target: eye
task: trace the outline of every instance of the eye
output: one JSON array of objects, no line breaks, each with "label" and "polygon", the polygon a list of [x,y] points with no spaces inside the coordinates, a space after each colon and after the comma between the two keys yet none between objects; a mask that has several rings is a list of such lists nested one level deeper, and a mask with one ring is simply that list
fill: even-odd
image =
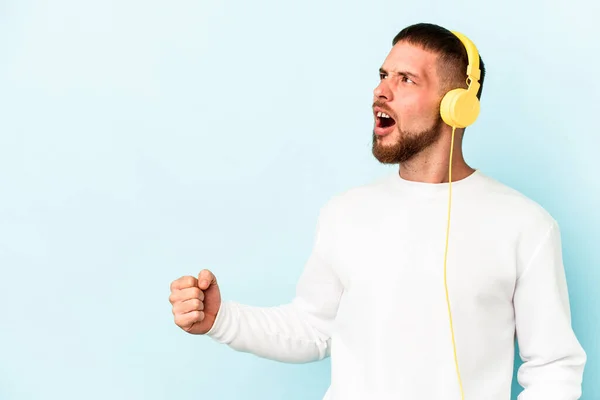
[{"label": "eye", "polygon": [[388,76],[384,73],[380,72],[379,74],[380,80],[382,80],[386,78]]},{"label": "eye", "polygon": [[413,81],[405,75],[403,75],[402,78],[402,82],[404,82],[414,84],[414,81]]}]

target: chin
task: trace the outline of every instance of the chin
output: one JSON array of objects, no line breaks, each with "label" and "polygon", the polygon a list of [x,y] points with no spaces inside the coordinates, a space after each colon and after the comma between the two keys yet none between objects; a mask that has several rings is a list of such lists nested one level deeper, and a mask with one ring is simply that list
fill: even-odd
[{"label": "chin", "polygon": [[372,153],[375,158],[382,164],[397,164],[398,162],[399,139],[392,134],[384,136],[378,136],[373,133]]},{"label": "chin", "polygon": [[384,135],[376,135],[373,130],[373,154],[381,163],[388,164],[400,164],[412,159],[417,155],[434,144],[441,138],[442,132],[441,127],[443,122],[440,117],[429,129],[413,132],[401,132],[397,129]]},{"label": "chin", "polygon": [[391,132],[391,133],[384,135],[377,135],[373,132],[373,142],[379,144],[379,145],[390,146],[399,145],[400,140],[399,133],[397,132]]}]

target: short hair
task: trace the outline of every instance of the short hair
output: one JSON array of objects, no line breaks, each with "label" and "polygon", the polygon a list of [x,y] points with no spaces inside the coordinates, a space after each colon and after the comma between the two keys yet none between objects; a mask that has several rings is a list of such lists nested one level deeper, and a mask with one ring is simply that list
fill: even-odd
[{"label": "short hair", "polygon": [[[439,54],[438,72],[443,82],[443,90],[448,90],[461,87],[466,88],[466,74],[468,63],[468,56],[463,44],[457,36],[447,29],[435,24],[429,23],[419,23],[408,26],[401,31],[393,38],[392,45],[396,45],[399,42],[406,42],[418,46],[426,50]],[[480,67],[481,73],[479,81],[480,87],[477,96],[480,100],[482,91],[485,74],[485,66],[480,55]]]}]

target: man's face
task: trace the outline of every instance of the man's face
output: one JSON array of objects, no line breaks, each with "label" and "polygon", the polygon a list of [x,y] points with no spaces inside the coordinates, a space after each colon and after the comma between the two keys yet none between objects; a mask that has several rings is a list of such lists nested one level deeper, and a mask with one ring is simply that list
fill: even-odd
[{"label": "man's face", "polygon": [[375,120],[375,126],[373,132],[373,154],[382,163],[396,164],[407,161],[440,139],[443,123],[438,110],[442,95],[440,89],[441,85],[437,70],[437,55],[405,42],[399,42],[392,48],[380,70],[380,82],[374,91],[373,109]]}]

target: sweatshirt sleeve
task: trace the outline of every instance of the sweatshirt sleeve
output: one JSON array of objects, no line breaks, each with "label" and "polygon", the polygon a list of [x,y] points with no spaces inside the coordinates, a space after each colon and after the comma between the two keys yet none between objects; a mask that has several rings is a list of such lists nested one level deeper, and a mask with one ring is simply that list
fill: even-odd
[{"label": "sweatshirt sleeve", "polygon": [[517,376],[518,382],[524,388],[517,400],[575,400],[581,398],[583,373],[586,360],[586,355],[572,328],[568,291],[562,256],[561,239],[557,223],[552,219],[550,227],[539,233],[534,243],[532,234],[529,243],[531,243],[528,261],[517,281],[514,298],[517,337],[522,363]]},{"label": "sweatshirt sleeve", "polygon": [[297,284],[295,297],[287,304],[270,307],[256,307],[232,301],[223,301],[214,324],[207,335],[220,343],[225,344],[235,350],[252,354],[276,361],[291,363],[305,363],[320,360],[330,355],[330,336],[343,288],[332,267],[330,254],[333,241],[333,222],[323,208],[319,216],[314,245]]}]

